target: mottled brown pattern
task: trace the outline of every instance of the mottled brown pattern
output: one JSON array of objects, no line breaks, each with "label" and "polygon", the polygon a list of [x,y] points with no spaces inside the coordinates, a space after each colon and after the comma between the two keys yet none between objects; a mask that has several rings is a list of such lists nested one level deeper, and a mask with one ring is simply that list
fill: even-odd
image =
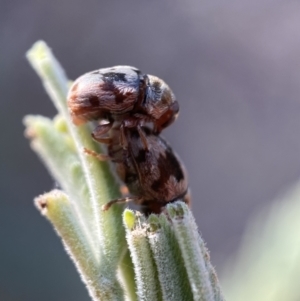
[{"label": "mottled brown pattern", "polygon": [[[98,120],[99,124],[92,133],[92,137],[97,141],[108,145],[108,156],[115,165],[118,176],[127,186],[131,196],[123,199],[113,200],[104,207],[106,211],[112,204],[124,201],[133,200],[142,206],[142,210],[147,214],[152,213],[159,213],[167,203],[182,199],[189,204],[187,179],[184,168],[179,159],[165,140],[158,135],[161,131],[175,120],[179,111],[179,106],[172,91],[165,82],[155,76],[143,74],[137,69],[129,66],[117,66],[115,67],[102,69],[85,74],[76,80],[70,90],[68,97],[68,106],[75,124],[85,123],[89,120]],[[107,156],[95,155],[101,160],[106,160]],[[87,152],[93,156],[93,152]]]},{"label": "mottled brown pattern", "polygon": [[[126,129],[126,134],[128,149],[124,149],[120,148],[119,150],[123,155],[123,162],[118,162],[117,172],[120,177],[128,187],[131,195],[139,197],[139,203],[145,212],[160,212],[167,203],[175,201],[184,197],[188,190],[188,186],[185,173],[184,168],[179,159],[174,153],[168,144],[160,137],[153,134],[149,129],[144,128],[145,135],[150,146],[148,151],[144,150],[141,139],[136,129]],[[109,153],[114,163],[114,156],[119,157],[116,153],[113,154]]]},{"label": "mottled brown pattern", "polygon": [[120,123],[113,121],[112,124],[99,125],[93,132],[93,136],[101,139],[101,133],[109,136],[110,142],[108,146],[108,154],[111,160],[116,165],[116,171],[119,177],[128,187],[131,197],[139,204],[145,213],[159,213],[167,203],[182,199],[187,202],[188,185],[184,167],[178,158],[164,139],[154,133],[148,128],[142,128],[145,137],[149,146],[148,150],[144,149],[143,143],[137,128],[125,128],[126,149],[120,143]]},{"label": "mottled brown pattern", "polygon": [[138,69],[128,66],[116,66],[114,67],[101,69],[87,73],[77,79],[73,84],[69,92],[68,99],[68,105],[73,118],[74,123],[79,124],[92,119],[101,118],[114,119],[123,118],[124,122],[127,117],[134,118],[142,125],[151,122],[156,133],[160,133],[163,129],[171,124],[175,119],[178,113],[179,107],[174,95],[168,85],[159,78],[151,75],[143,74]]}]

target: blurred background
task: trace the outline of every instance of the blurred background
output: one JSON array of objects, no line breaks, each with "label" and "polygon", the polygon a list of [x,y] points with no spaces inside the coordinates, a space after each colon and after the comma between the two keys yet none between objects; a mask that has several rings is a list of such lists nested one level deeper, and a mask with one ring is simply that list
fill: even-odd
[{"label": "blurred background", "polygon": [[300,178],[300,1],[263,0],[133,1],[54,0],[50,1],[16,1],[0,0],[0,144],[0,300],[9,301],[89,300],[87,293],[51,226],[34,208],[32,201],[38,194],[51,190],[56,185],[25,139],[23,133],[22,117],[27,114],[55,115],[55,111],[38,78],[25,59],[25,53],[37,39],[43,39],[49,44],[71,79],[91,70],[120,64],[136,66],[146,73],[156,75],[164,79],[174,91],[181,106],[179,119],[163,133],[186,165],[193,197],[193,209],[200,230],[211,252],[212,262],[219,273],[228,258],[234,255],[239,245],[248,220],[276,197],[281,192]]}]

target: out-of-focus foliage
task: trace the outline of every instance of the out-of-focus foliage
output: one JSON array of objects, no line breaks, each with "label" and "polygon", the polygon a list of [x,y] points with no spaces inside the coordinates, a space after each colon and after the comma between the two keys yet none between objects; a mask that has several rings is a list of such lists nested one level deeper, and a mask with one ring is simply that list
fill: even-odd
[{"label": "out-of-focus foliage", "polygon": [[300,290],[299,286],[300,272],[300,182],[295,187],[289,190],[286,194],[275,201],[271,208],[266,208],[257,214],[249,224],[248,228],[245,234],[240,248],[238,252],[227,265],[221,278],[224,293],[228,300],[235,301],[284,301],[296,301],[300,300]]}]

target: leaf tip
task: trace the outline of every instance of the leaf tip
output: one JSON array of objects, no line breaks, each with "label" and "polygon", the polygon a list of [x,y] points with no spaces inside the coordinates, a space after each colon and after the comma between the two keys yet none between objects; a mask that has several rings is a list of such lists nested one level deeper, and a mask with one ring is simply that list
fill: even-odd
[{"label": "leaf tip", "polygon": [[149,232],[157,232],[161,227],[159,216],[154,214],[151,214],[148,218],[148,228]]},{"label": "leaf tip", "polygon": [[30,61],[35,58],[41,60],[45,58],[48,51],[50,50],[45,41],[41,40],[35,42],[30,49],[26,52],[26,56],[29,61]]},{"label": "leaf tip", "polygon": [[62,202],[68,202],[68,199],[64,192],[61,191],[56,189],[49,192],[41,195],[37,197],[34,199],[34,203],[36,207],[41,213],[43,215],[47,215],[49,208],[53,209],[59,200],[60,204]]},{"label": "leaf tip", "polygon": [[68,133],[68,127],[66,119],[61,115],[59,114],[57,114],[54,118],[53,120],[55,129],[57,129],[59,132],[64,133]]},{"label": "leaf tip", "polygon": [[123,214],[123,220],[124,224],[127,229],[132,230],[135,224],[136,218],[136,217],[133,211],[129,209],[126,209]]},{"label": "leaf tip", "polygon": [[168,213],[171,218],[176,218],[181,219],[186,215],[188,214],[189,210],[188,206],[183,202],[181,201],[176,201],[178,202],[168,204],[166,207],[166,209]]}]

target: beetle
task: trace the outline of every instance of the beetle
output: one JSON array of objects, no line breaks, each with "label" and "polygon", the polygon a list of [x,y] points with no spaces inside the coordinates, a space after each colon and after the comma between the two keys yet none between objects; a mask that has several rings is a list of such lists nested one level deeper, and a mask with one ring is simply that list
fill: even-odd
[{"label": "beetle", "polygon": [[153,131],[158,134],[175,120],[178,115],[179,109],[179,104],[169,86],[161,79],[155,76],[144,74],[137,68],[130,66],[116,66],[108,68],[104,68],[87,73],[79,77],[72,85],[69,91],[68,98],[68,105],[74,124],[79,125],[90,120],[103,119],[110,120],[122,119],[123,123],[123,127],[140,127],[147,123],[151,123],[153,127]]},{"label": "beetle", "polygon": [[118,66],[109,68],[105,68],[87,73],[77,79],[72,85],[68,94],[68,107],[74,124],[79,125],[91,121],[98,121],[98,125],[93,130],[91,134],[94,140],[107,145],[108,155],[98,154],[86,148],[85,153],[96,157],[101,160],[110,160],[115,164],[117,175],[128,187],[131,196],[125,197],[111,201],[103,206],[103,210],[108,210],[112,204],[133,201],[141,206],[146,214],[161,212],[166,204],[181,199],[189,204],[188,184],[185,169],[177,156],[165,140],[158,134],[175,120],[179,111],[179,106],[172,91],[164,81],[155,76],[143,74],[136,68],[128,66]]},{"label": "beetle", "polygon": [[[160,213],[166,204],[178,200],[182,200],[190,205],[190,199],[186,171],[178,156],[173,151],[169,144],[160,136],[154,134],[148,127],[143,127],[143,131],[148,144],[148,149],[144,149],[144,144],[137,128],[125,128],[125,137],[127,145],[126,149],[119,143],[120,127],[117,121],[109,131],[109,140],[104,140],[108,145],[108,155],[98,154],[92,151],[85,149],[86,153],[95,156],[100,160],[111,160],[115,165],[117,174],[121,180],[125,183],[129,190],[130,196],[111,201],[103,206],[102,210],[108,210],[114,203],[122,203],[132,201],[142,206],[142,210],[145,214],[156,213]],[[94,135],[94,139],[99,142],[103,142],[102,137]]]}]

